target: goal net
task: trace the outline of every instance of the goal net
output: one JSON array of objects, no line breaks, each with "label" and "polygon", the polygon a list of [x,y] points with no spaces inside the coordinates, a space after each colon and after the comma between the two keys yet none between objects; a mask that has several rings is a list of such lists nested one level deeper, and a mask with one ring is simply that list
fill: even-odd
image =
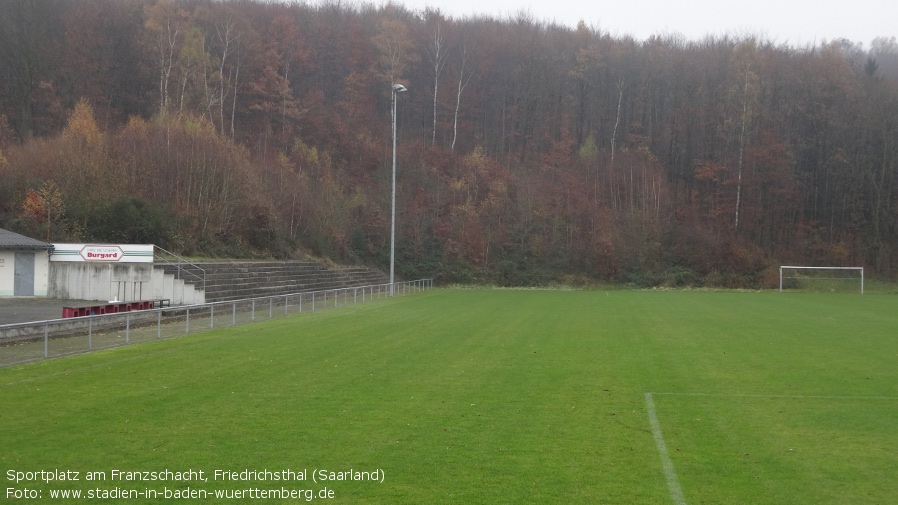
[{"label": "goal net", "polygon": [[796,290],[812,292],[845,292],[864,293],[864,267],[819,267],[797,266],[780,266],[779,273],[779,290]]}]

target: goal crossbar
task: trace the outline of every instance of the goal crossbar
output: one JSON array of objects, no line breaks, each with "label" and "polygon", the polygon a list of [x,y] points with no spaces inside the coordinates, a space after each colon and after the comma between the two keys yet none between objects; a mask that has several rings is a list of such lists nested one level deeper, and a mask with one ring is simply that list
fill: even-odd
[{"label": "goal crossbar", "polygon": [[858,271],[860,274],[860,294],[864,294],[864,267],[823,267],[801,266],[779,266],[779,291],[782,292],[783,288],[784,270],[849,270]]}]

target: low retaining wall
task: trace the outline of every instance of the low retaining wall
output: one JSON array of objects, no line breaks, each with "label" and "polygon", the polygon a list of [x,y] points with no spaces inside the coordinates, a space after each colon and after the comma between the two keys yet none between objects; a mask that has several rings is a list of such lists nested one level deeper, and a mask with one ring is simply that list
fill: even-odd
[{"label": "low retaining wall", "polygon": [[204,292],[160,269],[154,268],[154,264],[140,263],[114,264],[76,262],[50,262],[48,294],[49,298],[109,301],[113,300],[125,302],[153,299],[168,299],[174,304],[196,304],[205,302]]}]

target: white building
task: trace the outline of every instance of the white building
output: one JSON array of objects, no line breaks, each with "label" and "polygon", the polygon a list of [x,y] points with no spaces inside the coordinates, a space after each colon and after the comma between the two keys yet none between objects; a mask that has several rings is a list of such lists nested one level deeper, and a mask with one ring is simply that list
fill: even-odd
[{"label": "white building", "polygon": [[48,296],[49,254],[53,250],[53,245],[6,230],[0,228],[0,296]]},{"label": "white building", "polygon": [[[33,296],[63,299],[132,301],[164,299],[175,305],[205,303],[204,289],[193,281],[154,267],[154,245],[88,244],[50,244],[0,228],[0,297],[21,296]],[[201,282],[204,277],[194,277]]]}]

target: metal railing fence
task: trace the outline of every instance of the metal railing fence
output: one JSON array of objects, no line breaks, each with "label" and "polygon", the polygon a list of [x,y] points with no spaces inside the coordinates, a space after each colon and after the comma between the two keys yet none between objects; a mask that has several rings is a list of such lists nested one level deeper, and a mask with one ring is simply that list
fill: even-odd
[{"label": "metal railing fence", "polygon": [[197,286],[199,290],[204,291],[206,283],[206,271],[199,266],[177,255],[158,246],[154,245],[154,261],[157,265],[173,267],[176,279],[182,279]]},{"label": "metal railing fence", "polygon": [[[0,325],[0,367],[77,354],[153,340],[159,340],[309,312],[330,309],[389,298],[390,283],[357,287],[350,287],[194,305],[174,306],[149,310]],[[395,283],[395,295],[413,294],[433,288],[432,278]]]}]

